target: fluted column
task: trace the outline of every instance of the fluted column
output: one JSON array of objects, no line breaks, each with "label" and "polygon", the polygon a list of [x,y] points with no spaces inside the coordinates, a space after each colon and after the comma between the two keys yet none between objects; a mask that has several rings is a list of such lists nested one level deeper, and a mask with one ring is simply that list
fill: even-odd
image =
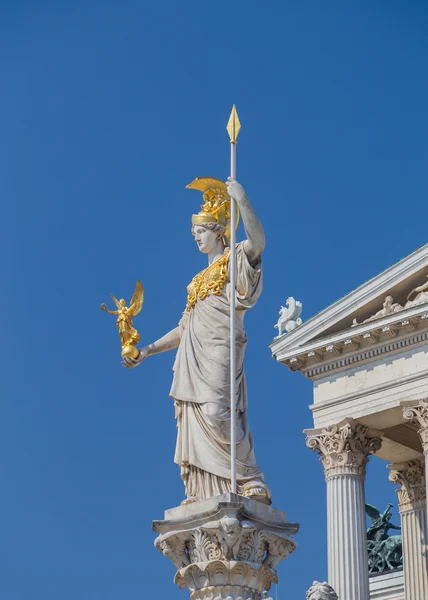
[{"label": "fluted column", "polygon": [[[425,459],[425,473],[426,489],[428,489],[428,398],[415,401],[405,401],[400,403],[403,408],[403,413],[404,419],[418,428],[418,432],[421,440]],[[428,496],[427,499],[426,504],[427,514],[428,512]]]},{"label": "fluted column", "polygon": [[379,450],[381,446],[380,432],[368,428],[349,418],[339,424],[321,429],[305,430],[307,437],[307,446],[320,454],[320,459],[324,467],[327,487],[328,576],[329,582],[336,591],[339,597],[345,600],[369,600],[369,580],[366,535],[365,497],[364,487],[365,471],[369,455]]},{"label": "fluted column", "polygon": [[389,480],[401,486],[397,491],[399,499],[399,509],[401,517],[405,590],[405,600],[426,600],[428,596],[428,566],[426,553],[427,549],[427,527],[425,468],[424,459],[407,462],[387,466],[391,469]]}]

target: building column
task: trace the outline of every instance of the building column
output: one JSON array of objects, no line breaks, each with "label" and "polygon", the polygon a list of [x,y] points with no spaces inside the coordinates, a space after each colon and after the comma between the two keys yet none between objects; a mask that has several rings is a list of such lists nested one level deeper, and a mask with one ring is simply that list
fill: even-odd
[{"label": "building column", "polygon": [[369,581],[367,547],[364,480],[369,455],[379,450],[381,446],[381,432],[370,429],[351,419],[346,419],[338,424],[322,429],[304,430],[307,437],[307,446],[314,451],[318,451],[325,471],[327,490],[328,579],[339,597],[345,600],[369,600]]},{"label": "building column", "polygon": [[390,481],[401,486],[397,491],[399,499],[399,509],[401,517],[405,595],[405,600],[426,600],[428,596],[428,566],[426,553],[427,549],[427,523],[426,500],[425,462],[423,458],[405,463],[387,465],[391,470],[389,477]]},{"label": "building column", "polygon": [[[403,415],[405,420],[418,428],[418,432],[421,440],[425,459],[426,489],[428,489],[428,398],[424,398],[416,401],[405,401],[400,403],[403,409]],[[428,496],[427,498],[427,513],[428,511]]]}]

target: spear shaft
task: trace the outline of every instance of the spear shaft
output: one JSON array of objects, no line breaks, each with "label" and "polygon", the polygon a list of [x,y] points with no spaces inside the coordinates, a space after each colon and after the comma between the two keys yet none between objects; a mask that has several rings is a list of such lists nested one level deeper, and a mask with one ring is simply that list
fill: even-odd
[{"label": "spear shaft", "polygon": [[[236,444],[236,224],[237,218],[235,201],[231,198],[230,215],[230,258],[229,262],[230,266],[230,399],[231,421],[230,443],[231,445],[231,492],[237,494],[237,475]],[[230,147],[231,151],[230,160],[230,174],[231,178],[236,179],[236,146],[240,125],[235,105],[233,106],[227,128],[230,139]]]}]

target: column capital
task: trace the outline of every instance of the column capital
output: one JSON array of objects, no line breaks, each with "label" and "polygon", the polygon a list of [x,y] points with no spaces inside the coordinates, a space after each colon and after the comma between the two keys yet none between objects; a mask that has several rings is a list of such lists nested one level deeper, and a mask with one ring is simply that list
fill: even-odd
[{"label": "column capital", "polygon": [[423,399],[411,401],[404,401],[400,403],[403,409],[403,418],[414,425],[418,426],[418,432],[422,442],[424,453],[428,453],[428,398],[423,398]]},{"label": "column capital", "polygon": [[311,450],[319,452],[321,461],[324,467],[326,478],[337,475],[351,474],[364,477],[369,455],[378,451],[381,447],[381,437],[383,432],[371,429],[359,423],[353,419],[345,419],[339,423],[325,428],[303,430],[307,437],[306,444]]},{"label": "column capital", "polygon": [[165,513],[165,521],[153,521],[153,529],[159,533],[154,546],[173,562],[177,570],[175,581],[180,588],[189,587],[192,600],[212,600],[213,596],[218,600],[261,600],[263,590],[269,590],[272,582],[277,582],[276,566],[296,549],[296,545],[293,536],[298,530],[298,524],[288,522],[286,514],[256,501],[230,493],[171,509]]},{"label": "column capital", "polygon": [[390,470],[389,479],[392,483],[400,485],[400,488],[396,490],[399,498],[399,508],[400,512],[405,512],[411,510],[425,509],[426,503],[425,460],[422,458],[403,463],[398,463],[387,466]]}]

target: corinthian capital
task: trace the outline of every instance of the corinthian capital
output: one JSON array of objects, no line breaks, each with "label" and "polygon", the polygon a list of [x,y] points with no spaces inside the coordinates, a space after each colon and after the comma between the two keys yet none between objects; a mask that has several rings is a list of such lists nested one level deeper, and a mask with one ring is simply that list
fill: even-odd
[{"label": "corinthian capital", "polygon": [[174,581],[182,588],[188,586],[193,600],[261,600],[263,590],[269,590],[272,582],[277,582],[276,568],[279,563],[295,550],[296,546],[293,536],[298,530],[298,524],[288,522],[286,514],[254,500],[229,493],[206,500],[175,508],[167,511],[165,520],[153,522],[153,529],[159,533],[154,545],[166,556],[171,559],[178,571]]},{"label": "corinthian capital", "polygon": [[416,510],[420,508],[425,508],[426,504],[425,462],[422,457],[421,459],[411,461],[404,463],[393,464],[388,466],[391,470],[389,475],[389,479],[392,483],[401,485],[397,491],[399,499],[399,508],[400,512],[411,510]]},{"label": "corinthian capital", "polygon": [[307,430],[303,431],[307,436],[306,443],[309,448],[319,452],[321,461],[324,467],[326,478],[336,475],[345,474],[364,476],[369,455],[378,451],[381,447],[381,432],[369,428],[351,419],[346,419],[339,423],[326,428]]},{"label": "corinthian capital", "polygon": [[405,420],[417,426],[425,454],[428,452],[428,398],[424,398],[416,401],[405,401],[400,403],[403,409],[403,415]]}]

